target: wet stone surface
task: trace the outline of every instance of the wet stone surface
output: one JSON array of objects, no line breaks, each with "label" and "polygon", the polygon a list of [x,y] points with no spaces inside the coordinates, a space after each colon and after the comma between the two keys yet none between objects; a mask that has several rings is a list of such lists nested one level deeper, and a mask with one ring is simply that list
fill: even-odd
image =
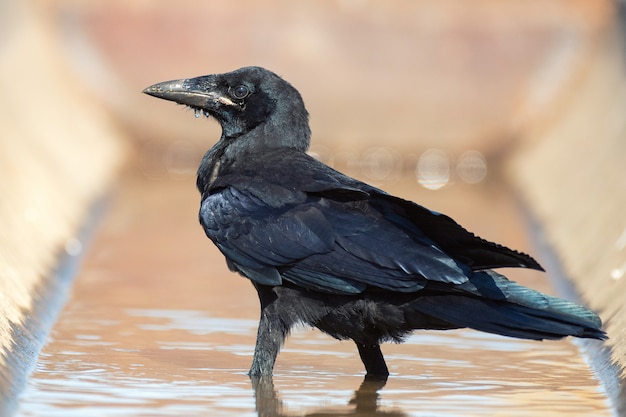
[{"label": "wet stone surface", "polygon": [[[319,332],[305,328],[295,329],[279,356],[273,381],[251,381],[246,374],[253,353],[259,309],[255,291],[248,281],[229,272],[221,255],[205,237],[197,221],[198,196],[191,176],[150,181],[139,174],[127,173],[85,257],[70,300],[51,335],[20,402],[18,416],[241,416],[312,415],[457,416],[611,416],[604,393],[571,340],[544,343],[522,341],[466,330],[443,332],[416,332],[401,345],[387,344],[382,347],[392,374],[386,385],[362,383],[364,372],[353,343],[336,341]],[[450,185],[436,192],[422,189],[414,178],[400,178],[381,187],[448,214],[479,235],[529,252],[520,218],[511,199],[498,184]],[[544,274],[527,271],[504,271],[509,277],[540,290],[551,292]]]}]

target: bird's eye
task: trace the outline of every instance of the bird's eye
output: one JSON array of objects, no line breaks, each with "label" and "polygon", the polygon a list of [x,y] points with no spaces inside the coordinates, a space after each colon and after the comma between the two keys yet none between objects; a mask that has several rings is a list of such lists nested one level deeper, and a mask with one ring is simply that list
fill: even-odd
[{"label": "bird's eye", "polygon": [[249,94],[249,88],[244,85],[241,85],[234,87],[231,91],[232,96],[237,99],[242,99],[248,96]]}]

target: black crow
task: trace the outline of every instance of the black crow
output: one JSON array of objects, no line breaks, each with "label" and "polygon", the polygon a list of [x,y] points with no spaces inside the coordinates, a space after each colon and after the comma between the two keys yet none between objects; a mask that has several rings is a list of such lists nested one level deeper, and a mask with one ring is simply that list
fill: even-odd
[{"label": "black crow", "polygon": [[307,111],[298,90],[275,74],[261,67],[246,67],[232,72],[159,83],[145,89],[144,93],[191,107],[198,114],[215,117],[222,126],[222,138],[204,155],[198,171],[197,186],[201,194],[200,222],[206,234],[224,255],[230,269],[250,279],[260,298],[261,315],[250,376],[271,375],[280,348],[294,323],[309,324],[338,339],[353,339],[370,378],[387,378],[388,370],[379,346],[382,341],[399,341],[414,329],[453,329],[467,327],[486,332],[526,339],[559,339],[569,335],[585,338],[605,339],[598,315],[584,307],[521,286],[491,269],[502,267],[543,268],[528,255],[475,236],[447,216],[394,196],[335,170],[306,154],[311,139]]}]

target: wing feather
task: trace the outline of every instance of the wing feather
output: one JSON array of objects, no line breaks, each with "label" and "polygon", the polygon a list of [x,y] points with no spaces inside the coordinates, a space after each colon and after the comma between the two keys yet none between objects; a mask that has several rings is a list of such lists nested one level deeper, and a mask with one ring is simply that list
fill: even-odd
[{"label": "wing feather", "polygon": [[[349,293],[360,292],[371,286],[395,291],[410,292],[423,288],[429,280],[458,284],[468,280],[462,267],[440,250],[426,236],[410,236],[365,204],[354,204],[349,201],[334,201],[318,195],[309,196],[302,204],[286,204],[282,207],[270,206],[254,192],[228,187],[212,194],[205,199],[201,207],[200,218],[207,234],[229,260],[232,267],[256,282],[268,285],[279,285],[285,279],[305,288],[335,293]],[[362,193],[349,192],[331,192],[326,195],[338,195],[343,200],[350,194],[363,198]]]}]

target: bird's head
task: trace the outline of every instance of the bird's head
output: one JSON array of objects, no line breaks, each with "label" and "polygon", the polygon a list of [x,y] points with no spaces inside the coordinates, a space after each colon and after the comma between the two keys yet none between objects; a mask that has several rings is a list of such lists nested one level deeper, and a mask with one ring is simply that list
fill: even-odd
[{"label": "bird's head", "polygon": [[176,102],[194,109],[196,115],[214,116],[222,125],[222,140],[235,141],[239,138],[246,137],[246,142],[253,141],[256,147],[265,146],[271,148],[287,147],[305,151],[308,147],[310,136],[307,112],[299,92],[287,82],[272,72],[260,67],[246,67],[227,73],[202,76],[159,83],[146,88],[143,92],[152,96]]}]

